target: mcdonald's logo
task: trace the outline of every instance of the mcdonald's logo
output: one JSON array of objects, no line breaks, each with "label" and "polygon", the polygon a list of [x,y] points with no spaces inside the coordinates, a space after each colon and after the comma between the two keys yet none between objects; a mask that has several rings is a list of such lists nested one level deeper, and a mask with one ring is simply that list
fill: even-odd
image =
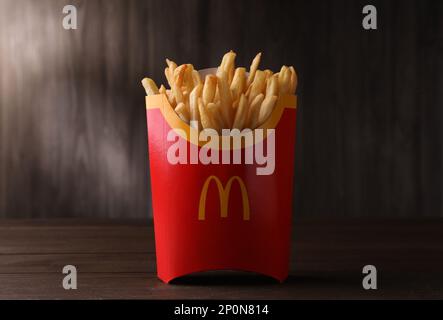
[{"label": "mcdonald's logo", "polygon": [[249,200],[247,190],[241,178],[237,176],[234,176],[229,179],[225,188],[219,179],[215,176],[209,176],[206,180],[203,186],[200,197],[198,219],[201,220],[205,220],[206,201],[208,189],[211,182],[214,181],[216,184],[218,190],[220,203],[221,214],[220,214],[222,218],[226,218],[228,215],[228,207],[231,188],[234,181],[238,182],[241,190],[243,210],[243,220],[249,220],[250,218]]}]

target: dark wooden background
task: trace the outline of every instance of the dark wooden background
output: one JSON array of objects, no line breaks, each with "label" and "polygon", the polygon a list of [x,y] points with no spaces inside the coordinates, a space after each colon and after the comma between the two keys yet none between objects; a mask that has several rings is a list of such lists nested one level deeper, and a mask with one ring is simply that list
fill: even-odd
[{"label": "dark wooden background", "polygon": [[[295,211],[297,216],[398,217],[443,216],[442,116],[443,108],[443,1],[276,1],[199,1],[195,0],[113,1],[0,0],[0,217],[145,217],[151,212],[144,101],[140,80],[145,74],[163,82],[164,57],[170,57],[180,63],[191,62],[201,68],[217,65],[223,53],[231,48],[238,52],[238,63],[247,65],[257,51],[264,52],[263,66],[275,69],[285,63],[297,67],[300,79],[295,201]],[[79,30],[67,31],[62,28],[62,9],[65,4],[75,4],[79,11]],[[363,6],[369,2],[378,7],[378,31],[364,31],[361,26]]]}]

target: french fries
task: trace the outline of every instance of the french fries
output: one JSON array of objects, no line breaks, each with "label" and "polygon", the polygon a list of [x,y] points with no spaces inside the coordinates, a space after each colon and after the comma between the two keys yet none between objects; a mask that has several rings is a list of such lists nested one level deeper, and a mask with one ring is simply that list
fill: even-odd
[{"label": "french fries", "polygon": [[246,84],[246,69],[244,68],[236,68],[235,73],[232,81],[230,87],[232,98],[235,101],[239,101],[239,99],[241,95],[245,90]]},{"label": "french fries", "polygon": [[256,72],[258,68],[261,58],[262,53],[258,53],[254,59],[253,60],[251,65],[247,83],[248,88],[252,83],[255,77]]},{"label": "french fries", "polygon": [[223,120],[223,128],[231,128],[232,124],[232,116],[233,112],[232,103],[233,103],[231,93],[229,87],[228,75],[226,71],[220,70],[217,73],[217,82],[221,109],[221,113]]},{"label": "french fries", "polygon": [[153,80],[148,78],[144,78],[142,81],[142,84],[145,89],[147,95],[154,95],[159,93],[159,90],[157,86]]},{"label": "french fries", "polygon": [[266,96],[261,105],[258,118],[258,126],[262,125],[268,118],[272,112],[278,98],[279,97],[270,95],[271,96]]},{"label": "french fries", "polygon": [[202,99],[203,98],[198,98],[198,108],[200,116],[202,128],[205,129],[212,128],[214,127],[212,119],[212,115],[208,112],[207,108],[204,103]]},{"label": "french fries", "polygon": [[181,102],[176,106],[175,110],[178,115],[184,122],[189,123],[190,119],[190,116],[188,111],[184,103],[182,102]]},{"label": "french fries", "polygon": [[208,75],[205,80],[202,96],[203,100],[203,103],[206,105],[214,101],[217,85],[217,77],[214,75]]},{"label": "french fries", "polygon": [[237,129],[241,130],[247,128],[254,129],[264,124],[271,115],[280,96],[288,94],[295,94],[298,84],[298,80],[295,68],[291,66],[283,66],[277,74],[268,69],[261,71],[259,67],[262,53],[255,55],[247,74],[246,68],[235,66],[236,52],[230,51],[224,55],[216,73],[202,77],[192,64],[177,65],[174,61],[166,59],[167,66],[164,71],[165,76],[170,89],[162,85],[158,88],[154,81],[149,78],[143,78],[142,83],[147,95],[164,94],[175,111],[182,121],[189,123],[197,130],[212,128],[219,132],[223,129]]},{"label": "french fries", "polygon": [[247,120],[247,113],[248,111],[247,100],[244,94],[242,94],[239,100],[237,108],[233,125],[233,129],[237,129],[242,130],[244,127]]},{"label": "french fries", "polygon": [[251,89],[249,93],[249,102],[251,103],[257,95],[263,93],[266,86],[266,75],[264,71],[258,70],[257,70],[253,81],[251,85]]},{"label": "french fries", "polygon": [[203,85],[200,83],[191,91],[189,99],[190,107],[190,116],[191,124],[195,125],[194,129],[199,129],[200,127],[199,122],[200,124],[200,116],[198,102],[200,96],[201,96],[203,88]]},{"label": "french fries", "polygon": [[259,121],[260,108],[262,103],[264,100],[264,94],[260,93],[262,94],[257,95],[254,99],[250,104],[248,112],[247,123],[248,123],[247,127],[250,128],[254,128],[258,127]]}]

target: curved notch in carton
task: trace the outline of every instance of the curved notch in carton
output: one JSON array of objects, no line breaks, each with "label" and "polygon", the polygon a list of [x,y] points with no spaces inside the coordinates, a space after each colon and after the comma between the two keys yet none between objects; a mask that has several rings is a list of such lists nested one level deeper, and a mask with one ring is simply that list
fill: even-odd
[{"label": "curved notch in carton", "polygon": [[[198,131],[190,126],[182,120],[179,117],[170,104],[165,94],[157,94],[159,95],[146,96],[146,109],[159,109],[166,121],[172,129],[181,129],[176,131],[176,133],[189,142],[194,143],[189,137],[194,136],[198,136]],[[296,109],[297,105],[297,95],[284,95],[279,98],[273,111],[267,120],[259,127],[256,129],[263,129],[266,135],[260,135],[264,139],[268,136],[269,132],[267,129],[275,129],[279,123],[285,109]],[[198,141],[198,146],[203,146],[207,142],[202,141]],[[219,143],[222,149],[225,144]],[[232,144],[226,144],[231,148]],[[195,131],[192,135],[191,135],[191,131]],[[254,140],[256,143],[260,141]]]}]

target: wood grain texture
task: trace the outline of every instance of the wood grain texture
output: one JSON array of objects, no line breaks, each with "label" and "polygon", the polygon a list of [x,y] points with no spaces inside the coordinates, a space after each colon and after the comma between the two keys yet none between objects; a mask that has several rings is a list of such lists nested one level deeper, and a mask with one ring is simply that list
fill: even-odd
[{"label": "wood grain texture", "polygon": [[[296,65],[299,75],[299,110],[297,128],[295,211],[298,216],[333,216],[432,217],[443,216],[442,186],[443,102],[443,1],[372,1],[378,10],[378,30],[369,32],[361,28],[362,11],[365,1],[284,1],[130,0],[85,1],[29,0],[1,0],[0,5],[0,217],[28,218],[37,217],[83,217],[140,218],[151,214],[144,100],[140,79],[146,74],[163,83],[164,57],[170,57],[179,62],[193,62],[199,69],[217,65],[223,53],[231,48],[238,51],[238,64],[247,65],[257,51],[264,52],[263,67],[275,69],[284,64]],[[62,7],[69,3],[78,7],[79,30],[67,31],[62,28]]]},{"label": "wood grain texture", "polygon": [[[30,220],[0,221],[0,299],[81,299],[190,299],[194,298],[245,299],[329,299],[352,298],[376,299],[389,298],[443,298],[443,247],[442,220],[336,220],[299,220],[294,226],[289,278],[282,285],[272,279],[254,274],[226,271],[201,273],[175,280],[170,286],[165,284],[156,278],[155,253],[153,230],[145,221],[117,224],[91,220],[75,221],[54,219],[50,221]],[[367,291],[362,289],[362,267],[367,264],[376,265],[378,274],[378,291]],[[62,268],[68,264],[76,265],[78,273],[78,290],[65,291],[62,287]]]}]

